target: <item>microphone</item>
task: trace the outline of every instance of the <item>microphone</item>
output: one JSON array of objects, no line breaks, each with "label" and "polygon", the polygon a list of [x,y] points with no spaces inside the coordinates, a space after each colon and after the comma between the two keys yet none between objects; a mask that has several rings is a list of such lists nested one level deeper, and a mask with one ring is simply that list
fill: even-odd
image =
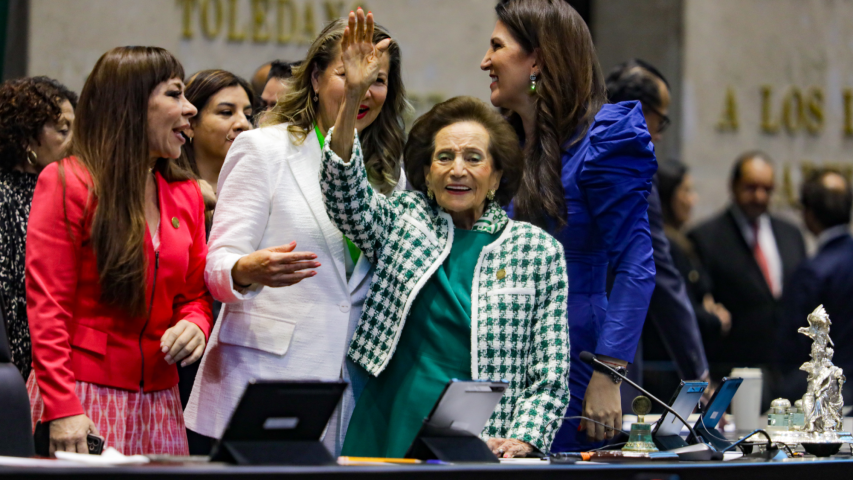
[{"label": "microphone", "polygon": [[664,402],[663,402],[609,365],[597,359],[595,355],[587,351],[583,351],[578,355],[582,362],[592,365],[595,364],[603,367],[623,380],[661,406],[667,411],[671,413],[687,427],[691,435],[701,443],[671,450],[671,452],[678,454],[680,459],[685,460],[701,460],[722,459],[722,455],[709,445],[701,442],[699,437],[693,429],[677,412]]}]

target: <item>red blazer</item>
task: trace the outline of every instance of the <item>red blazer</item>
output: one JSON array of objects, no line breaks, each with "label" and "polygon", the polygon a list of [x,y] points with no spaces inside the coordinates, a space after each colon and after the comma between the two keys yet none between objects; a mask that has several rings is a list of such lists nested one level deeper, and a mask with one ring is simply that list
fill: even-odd
[{"label": "red blazer", "polygon": [[[90,175],[73,157],[50,165],[41,172],[34,195],[27,234],[26,255],[27,310],[32,341],[34,373],[44,402],[43,422],[85,413],[75,393],[75,380],[126,390],[151,392],[170,388],[178,383],[177,366],[167,364],[160,349],[160,337],[181,319],[197,324],[207,337],[212,323],[212,300],[203,279],[207,250],[205,235],[204,206],[199,187],[195,181],[168,182],[157,172],[160,213],[160,249],[156,253],[147,227],[144,247],[149,268],[146,295],[152,302],[149,315],[131,319],[123,310],[102,304],[98,270],[90,235],[96,200],[89,195]],[[65,187],[60,176],[59,163],[63,163]]]}]

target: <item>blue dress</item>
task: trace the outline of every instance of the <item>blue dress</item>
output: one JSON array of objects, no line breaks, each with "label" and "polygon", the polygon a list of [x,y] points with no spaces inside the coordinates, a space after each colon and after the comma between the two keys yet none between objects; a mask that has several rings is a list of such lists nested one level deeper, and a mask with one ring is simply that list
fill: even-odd
[{"label": "blue dress", "polygon": [[[633,362],[654,285],[655,269],[647,211],[653,176],[658,167],[640,103],[632,101],[604,105],[597,115],[586,136],[562,154],[562,178],[568,217],[568,227],[552,233],[564,246],[569,278],[568,312],[571,351],[570,384],[571,398],[566,417],[581,415],[583,400],[593,367],[579,360],[580,352],[587,351]],[[550,451],[584,451],[604,444],[586,442],[586,432],[578,432],[579,420],[566,420],[554,440]],[[606,293],[608,265],[612,265],[615,278],[609,301]]]}]

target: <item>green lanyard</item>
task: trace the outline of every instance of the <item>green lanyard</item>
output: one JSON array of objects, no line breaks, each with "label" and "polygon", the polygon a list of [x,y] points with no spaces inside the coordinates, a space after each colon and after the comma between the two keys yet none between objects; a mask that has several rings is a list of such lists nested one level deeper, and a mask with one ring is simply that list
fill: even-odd
[{"label": "green lanyard", "polygon": [[[354,265],[357,263],[359,258],[361,254],[361,250],[347,237],[344,234],[344,239],[346,242],[348,249],[350,255]],[[317,124],[315,122],[314,127],[320,145],[321,151],[324,149],[325,139]]]}]

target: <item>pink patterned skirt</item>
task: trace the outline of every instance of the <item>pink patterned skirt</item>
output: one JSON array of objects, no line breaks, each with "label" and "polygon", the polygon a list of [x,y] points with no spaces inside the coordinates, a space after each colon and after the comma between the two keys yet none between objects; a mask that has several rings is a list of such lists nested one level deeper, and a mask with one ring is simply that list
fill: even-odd
[{"label": "pink patterned skirt", "polygon": [[[188,445],[178,385],[169,389],[148,393],[128,391],[77,381],[75,391],[86,414],[95,424],[101,436],[105,438],[105,448],[111,446],[125,455],[148,454],[189,455]],[[27,384],[32,413],[33,426],[42,418],[43,404],[34,373],[30,373]]]}]

